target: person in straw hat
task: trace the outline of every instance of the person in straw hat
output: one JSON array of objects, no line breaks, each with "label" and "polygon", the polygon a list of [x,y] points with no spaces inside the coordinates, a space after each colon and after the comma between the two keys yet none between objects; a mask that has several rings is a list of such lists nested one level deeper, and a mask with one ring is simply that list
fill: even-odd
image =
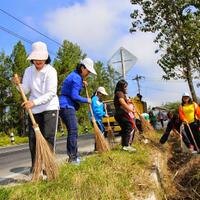
[{"label": "person in straw hat", "polygon": [[[37,123],[44,137],[48,142],[53,150],[55,145],[55,134],[57,130],[57,123],[58,117],[59,103],[57,95],[57,73],[55,69],[50,65],[51,60],[45,43],[39,41],[32,44],[32,51],[28,57],[32,65],[26,69],[22,81],[22,87],[25,94],[31,93],[28,101],[22,104],[25,109],[31,109]],[[31,154],[31,158],[32,162],[31,173],[34,166],[35,159],[36,145],[36,139],[34,131],[30,119],[29,120],[29,146]],[[14,82],[17,83],[18,80],[14,78]]]},{"label": "person in straw hat", "polygon": [[70,73],[66,78],[63,83],[61,89],[61,94],[59,99],[60,105],[60,116],[67,128],[68,135],[67,138],[67,153],[69,157],[68,161],[69,163],[78,164],[80,163],[80,160],[78,156],[77,137],[78,139],[78,125],[76,116],[76,112],[79,108],[80,107],[79,103],[91,103],[91,99],[80,96],[80,93],[83,88],[83,85],[88,83],[87,82],[83,80],[91,73],[96,75],[96,72],[94,68],[94,64],[92,60],[89,58],[85,58],[78,63],[75,70]]}]

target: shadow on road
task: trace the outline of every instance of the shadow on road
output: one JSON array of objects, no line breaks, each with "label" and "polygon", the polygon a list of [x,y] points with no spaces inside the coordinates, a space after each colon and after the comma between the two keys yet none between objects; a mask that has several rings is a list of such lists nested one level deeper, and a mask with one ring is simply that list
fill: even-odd
[{"label": "shadow on road", "polygon": [[0,184],[1,186],[8,185],[14,184],[12,185],[20,184],[28,182],[28,180],[22,179],[18,180],[20,179],[8,178],[1,178],[0,176]]},{"label": "shadow on road", "polygon": [[11,172],[25,175],[28,175],[30,171],[30,167],[19,167],[15,168],[11,168],[10,171]]}]

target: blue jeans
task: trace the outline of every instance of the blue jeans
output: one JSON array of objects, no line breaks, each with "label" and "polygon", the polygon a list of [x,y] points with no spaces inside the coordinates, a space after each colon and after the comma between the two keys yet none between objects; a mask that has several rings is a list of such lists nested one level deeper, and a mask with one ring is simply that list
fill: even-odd
[{"label": "blue jeans", "polygon": [[67,152],[70,161],[75,160],[76,160],[77,156],[77,152],[78,146],[77,148],[78,131],[78,127],[76,115],[76,111],[72,109],[67,109],[61,108],[60,111],[60,116],[65,124],[67,129],[68,134],[67,137]]}]

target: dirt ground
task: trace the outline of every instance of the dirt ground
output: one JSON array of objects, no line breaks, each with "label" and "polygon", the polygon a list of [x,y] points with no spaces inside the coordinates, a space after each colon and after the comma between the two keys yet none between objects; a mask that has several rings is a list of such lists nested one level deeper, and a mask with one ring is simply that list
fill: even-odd
[{"label": "dirt ground", "polygon": [[176,191],[171,192],[169,187],[168,190],[168,196],[167,200],[196,200],[200,199],[200,154],[193,154],[186,152],[181,152],[179,146],[180,148],[178,141],[175,139],[169,142],[170,149],[169,156],[167,162],[167,166],[172,176],[172,180],[176,189]]}]

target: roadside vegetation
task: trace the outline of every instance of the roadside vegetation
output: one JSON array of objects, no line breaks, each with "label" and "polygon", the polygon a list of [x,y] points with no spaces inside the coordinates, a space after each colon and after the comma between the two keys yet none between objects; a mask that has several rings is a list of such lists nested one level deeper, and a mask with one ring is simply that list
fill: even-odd
[{"label": "roadside vegetation", "polygon": [[27,182],[21,185],[17,185],[12,187],[2,187],[0,190],[0,200],[6,199],[15,200],[19,199],[24,200],[57,199],[61,200],[70,199],[88,199],[120,199],[125,200],[137,198],[144,199],[151,191],[155,190],[155,186],[150,176],[152,164],[151,147],[141,143],[137,140],[135,147],[137,148],[137,152],[133,153],[123,152],[118,145],[115,149],[108,153],[102,154],[94,154],[86,157],[86,160],[79,166],[63,163],[60,167],[60,174],[58,180],[54,181],[43,181],[36,183]]},{"label": "roadside vegetation", "polygon": [[[10,186],[0,187],[0,200],[52,200],[56,199],[63,200],[67,199],[74,200],[80,199],[83,200],[89,200],[103,199],[107,200],[116,199],[124,200],[135,199],[143,200],[150,194],[154,192],[158,200],[163,199],[173,200],[194,199],[199,199],[200,191],[200,159],[199,155],[193,155],[186,152],[177,152],[178,147],[177,138],[170,137],[169,142],[164,145],[159,144],[159,139],[161,135],[162,131],[145,133],[145,137],[149,138],[149,143],[145,144],[141,138],[136,135],[134,146],[138,151],[134,153],[123,152],[118,144],[110,153],[88,155],[83,163],[79,166],[63,163],[60,166],[60,171],[58,180],[54,181],[42,181],[37,183],[27,182],[27,181],[16,183],[15,186]],[[151,175],[155,162],[157,162],[159,166],[159,186],[156,185]]]}]

